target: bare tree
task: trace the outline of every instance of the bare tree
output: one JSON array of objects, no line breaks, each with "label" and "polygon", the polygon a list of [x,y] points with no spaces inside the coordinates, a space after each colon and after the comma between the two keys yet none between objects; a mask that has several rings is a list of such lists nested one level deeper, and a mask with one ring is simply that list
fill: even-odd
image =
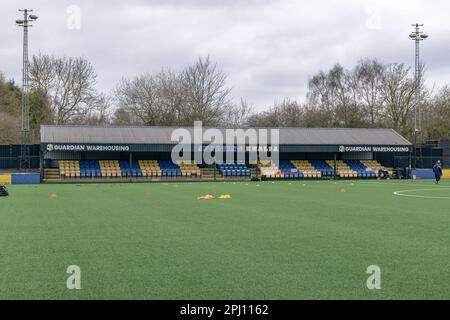
[{"label": "bare tree", "polygon": [[161,73],[155,76],[148,74],[137,77],[133,79],[122,79],[115,91],[116,100],[121,111],[129,113],[129,121],[132,123],[137,123],[145,125],[169,125],[174,124],[178,112],[177,108],[179,103],[175,96],[179,94],[175,88],[178,84],[175,79],[169,79],[174,75],[169,72],[162,71]]},{"label": "bare tree", "polygon": [[244,127],[248,126],[248,120],[253,112],[253,107],[248,104],[242,97],[239,104],[234,104],[230,105],[227,111],[227,114],[224,120],[222,125],[225,127],[235,128]]},{"label": "bare tree", "polygon": [[402,64],[393,64],[388,66],[382,77],[382,83],[380,87],[380,92],[384,109],[384,113],[386,121],[386,126],[391,127],[408,137],[411,137],[412,123],[412,116],[414,107],[417,102],[415,98],[416,87],[413,79],[409,77],[409,69]]},{"label": "bare tree", "polygon": [[275,106],[278,110],[279,119],[278,122],[284,127],[300,127],[304,125],[304,119],[303,121],[304,113],[303,106],[296,101],[288,99],[284,99],[281,103]]},{"label": "bare tree", "polygon": [[362,111],[358,103],[357,94],[357,81],[352,72],[346,70],[338,64],[337,64],[326,73],[322,71],[315,75],[309,80],[308,105],[320,109],[322,113],[328,114],[327,118],[322,119],[327,121],[323,123],[323,127],[357,127],[362,125],[363,121]]},{"label": "bare tree", "polygon": [[183,107],[181,116],[182,124],[189,125],[196,121],[202,120],[205,125],[217,125],[224,121],[227,113],[226,111],[230,104],[229,99],[229,94],[231,89],[226,86],[227,75],[218,69],[217,65],[211,62],[208,56],[205,60],[201,58],[193,65],[186,68],[181,74],[181,82],[184,99]]},{"label": "bare tree", "polygon": [[364,118],[366,118],[369,126],[374,127],[382,125],[382,101],[380,88],[382,83],[383,75],[385,73],[386,67],[381,63],[375,59],[372,60],[368,59],[360,61],[352,73],[355,80],[357,97],[362,109]]},{"label": "bare tree", "polygon": [[133,123],[133,122],[131,118],[131,113],[121,107],[122,108],[117,108],[114,112],[112,116],[111,124],[117,126],[125,126],[129,125],[138,124],[139,123]]},{"label": "bare tree", "polygon": [[161,113],[160,124],[163,125],[176,125],[180,123],[180,119],[183,113],[182,111],[185,103],[185,99],[180,76],[173,72],[172,71],[163,69],[161,72],[156,75],[157,89],[157,95],[156,108]]},{"label": "bare tree", "polygon": [[419,96],[415,95],[415,82],[409,75],[409,69],[400,64],[384,65],[376,60],[366,60],[359,61],[357,66],[351,70],[345,70],[338,64],[327,72],[321,71],[310,79],[309,83],[308,102],[306,109],[305,122],[307,126],[344,127],[392,127],[409,137],[411,133],[412,113],[414,106],[424,102],[428,93],[421,82]]},{"label": "bare tree", "polygon": [[303,121],[304,127],[317,128],[324,127],[328,127],[329,123],[330,123],[329,114],[328,112],[315,105],[307,104],[305,104],[303,108]]},{"label": "bare tree", "polygon": [[20,143],[20,119],[18,116],[14,116],[6,112],[0,111],[0,144],[15,144]]},{"label": "bare tree", "polygon": [[84,113],[77,116],[73,118],[71,122],[75,124],[91,125],[100,126],[105,126],[110,124],[111,120],[111,107],[109,102],[110,98],[107,96],[101,94],[96,97],[91,103],[91,107]]},{"label": "bare tree", "polygon": [[296,101],[285,98],[281,103],[276,104],[268,110],[253,115],[248,118],[248,122],[250,126],[255,127],[299,127],[304,126],[304,107]]},{"label": "bare tree", "polygon": [[16,116],[20,116],[21,112],[21,89],[12,81],[7,81],[2,73],[0,73],[0,112],[4,112]]},{"label": "bare tree", "polygon": [[123,78],[118,85],[115,91],[115,95],[119,109],[123,112],[127,112],[130,116],[130,122],[133,122],[133,119],[145,125],[154,125],[155,119],[153,107],[155,103],[155,91],[156,91],[154,78],[148,75],[144,75],[135,78],[132,80]]},{"label": "bare tree", "polygon": [[311,109],[319,110],[323,113],[327,115],[323,120],[324,120],[321,125],[323,127],[329,127],[333,126],[334,108],[334,93],[332,88],[329,84],[329,80],[327,74],[321,70],[320,72],[312,77],[308,82],[308,91],[307,96],[308,104]]},{"label": "bare tree", "polygon": [[31,84],[33,89],[42,92],[47,96],[50,109],[51,110],[54,124],[66,124],[78,119],[90,112],[97,98],[97,94],[95,88],[96,75],[93,67],[87,59],[80,57],[75,58],[71,57],[57,57],[44,54],[40,54],[32,58],[30,66],[30,74]]},{"label": "bare tree", "polygon": [[4,76],[0,71],[0,144],[11,144],[20,142],[20,126],[21,104],[21,93],[20,88],[15,85],[13,81],[6,81]]},{"label": "bare tree", "polygon": [[249,117],[248,122],[249,127],[279,127],[279,123],[278,110],[271,108],[271,109],[257,113],[254,114]]},{"label": "bare tree", "polygon": [[424,139],[431,139],[450,138],[450,87],[447,85],[440,89],[437,94],[424,105],[423,120],[423,125],[422,129],[424,132]]},{"label": "bare tree", "polygon": [[139,123],[145,125],[184,125],[191,126],[196,121],[203,121],[203,125],[217,125],[222,124],[229,120],[227,116],[232,106],[228,99],[230,90],[225,85],[226,75],[207,59],[198,59],[196,64],[190,66],[178,73],[165,69],[154,75],[148,74],[142,75],[132,79],[122,79],[115,91],[115,96],[120,113],[121,119],[125,120],[124,112],[129,113],[127,119],[133,123]]},{"label": "bare tree", "polygon": [[39,143],[40,139],[40,125],[45,124],[52,124],[52,114],[49,105],[47,97],[43,92],[37,90],[33,90],[29,95],[30,115],[30,122],[31,138],[33,142]]}]

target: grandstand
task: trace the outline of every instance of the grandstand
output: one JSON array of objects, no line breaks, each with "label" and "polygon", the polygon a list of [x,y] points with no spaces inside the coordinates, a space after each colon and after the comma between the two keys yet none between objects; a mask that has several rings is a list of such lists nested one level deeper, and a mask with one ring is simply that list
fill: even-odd
[{"label": "grandstand", "polygon": [[[239,160],[235,151],[234,161],[211,164],[197,163],[194,159],[172,162],[171,151],[175,144],[171,139],[172,131],[179,128],[165,127],[107,127],[73,126],[41,126],[41,174],[45,181],[76,181],[191,180],[231,179],[236,180],[245,180],[253,178],[272,179],[336,179],[377,178],[380,167],[387,167],[391,175],[395,176],[394,157],[410,157],[411,144],[397,133],[389,129],[323,129],[283,128],[279,129],[279,162],[259,159],[257,163],[250,163],[247,149],[245,161]],[[191,132],[194,128],[185,128]],[[203,147],[209,144],[207,140]]]}]

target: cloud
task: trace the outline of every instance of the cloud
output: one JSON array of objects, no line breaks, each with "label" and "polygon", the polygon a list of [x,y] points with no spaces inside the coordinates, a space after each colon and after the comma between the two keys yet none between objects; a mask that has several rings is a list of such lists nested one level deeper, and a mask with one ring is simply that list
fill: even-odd
[{"label": "cloud", "polygon": [[[195,61],[197,57],[209,55],[229,76],[229,84],[233,89],[233,95],[236,101],[242,97],[259,109],[267,108],[275,101],[286,97],[301,98],[305,96],[308,78],[320,70],[329,68],[336,62],[350,69],[360,58],[373,57],[387,63],[396,62],[414,65],[414,43],[407,38],[413,22],[425,22],[425,29],[431,36],[422,46],[422,56],[428,67],[427,76],[428,85],[443,85],[450,68],[450,62],[447,57],[450,47],[447,37],[450,27],[446,20],[450,8],[446,1],[433,1],[432,5],[426,1],[361,1],[353,0],[333,1],[317,0],[313,1],[285,0],[231,0],[226,1],[204,0],[158,0],[154,1],[134,0],[129,1],[107,0],[89,1],[85,0],[61,1],[42,0],[32,6],[39,19],[30,31],[30,54],[41,51],[55,54],[87,57],[95,65],[98,75],[98,87],[105,92],[111,91],[122,76],[129,77],[146,72],[156,72],[163,67],[179,69]],[[18,7],[29,5],[29,1],[2,0],[0,7],[0,36],[2,43],[0,50],[0,70],[20,83],[21,67],[21,30],[14,25],[14,20],[19,17]],[[81,29],[67,29],[67,8],[73,4],[81,9]]]}]

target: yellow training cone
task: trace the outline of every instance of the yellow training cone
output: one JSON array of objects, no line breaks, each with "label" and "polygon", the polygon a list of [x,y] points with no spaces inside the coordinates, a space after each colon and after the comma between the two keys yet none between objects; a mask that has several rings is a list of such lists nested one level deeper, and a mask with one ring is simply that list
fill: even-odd
[{"label": "yellow training cone", "polygon": [[209,194],[208,195],[202,196],[197,197],[198,200],[207,200],[214,199],[214,196]]}]

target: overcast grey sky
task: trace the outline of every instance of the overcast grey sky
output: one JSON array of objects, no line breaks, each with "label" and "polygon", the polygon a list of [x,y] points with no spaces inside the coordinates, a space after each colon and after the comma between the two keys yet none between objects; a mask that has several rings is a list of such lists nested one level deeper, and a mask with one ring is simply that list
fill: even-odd
[{"label": "overcast grey sky", "polygon": [[[98,74],[98,88],[107,93],[113,89],[122,76],[130,77],[146,72],[157,72],[163,67],[179,69],[195,61],[198,56],[210,56],[229,76],[228,80],[235,101],[243,97],[259,111],[286,97],[303,99],[306,91],[308,78],[321,69],[326,69],[338,62],[350,69],[360,58],[373,57],[386,63],[399,62],[412,66],[414,59],[414,43],[407,38],[414,22],[425,23],[424,29],[431,37],[422,44],[422,57],[427,66],[427,86],[440,85],[450,82],[450,3],[444,0],[417,1],[382,0],[372,1],[350,0],[331,1],[317,0],[179,0],[130,0],[126,1],[112,0],[42,0],[38,1],[0,0],[0,71],[20,84],[22,31],[13,23],[20,16],[16,9],[24,7],[33,8],[39,19],[30,30],[30,55],[39,51],[59,55],[84,56],[92,62]],[[70,29],[77,17],[67,11],[73,4],[81,10],[81,24],[79,29]]]}]

